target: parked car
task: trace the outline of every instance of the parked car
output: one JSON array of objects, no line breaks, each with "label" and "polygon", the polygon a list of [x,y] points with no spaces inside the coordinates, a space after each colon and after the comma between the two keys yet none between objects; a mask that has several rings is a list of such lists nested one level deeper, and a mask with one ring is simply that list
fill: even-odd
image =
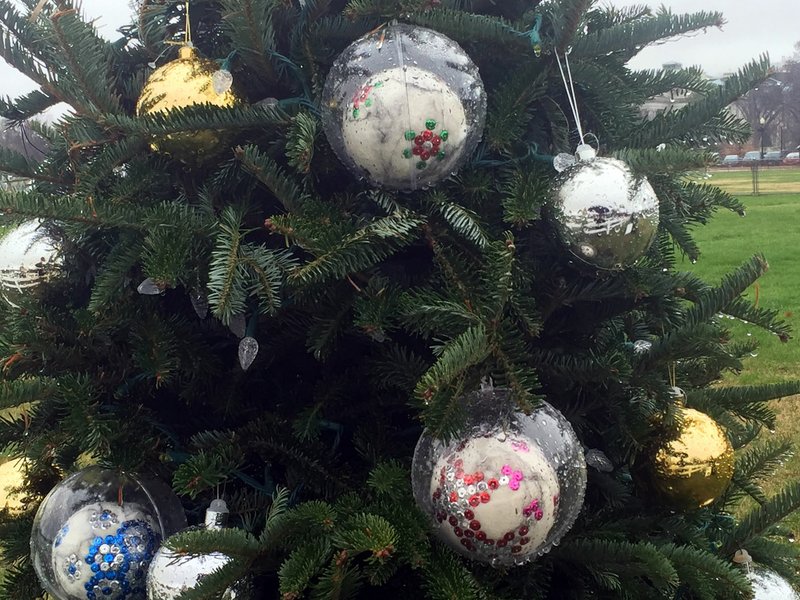
[{"label": "parked car", "polygon": [[731,167],[738,166],[740,162],[739,156],[735,154],[731,154],[724,156],[720,164],[725,167]]},{"label": "parked car", "polygon": [[750,163],[757,162],[761,160],[761,155],[760,151],[754,150],[756,151],[752,151],[746,152],[742,160],[742,162]]},{"label": "parked car", "polygon": [[767,151],[762,159],[762,164],[768,166],[776,166],[782,164],[783,157],[781,151]]},{"label": "parked car", "polygon": [[800,152],[789,152],[783,160],[783,165],[800,165]]}]

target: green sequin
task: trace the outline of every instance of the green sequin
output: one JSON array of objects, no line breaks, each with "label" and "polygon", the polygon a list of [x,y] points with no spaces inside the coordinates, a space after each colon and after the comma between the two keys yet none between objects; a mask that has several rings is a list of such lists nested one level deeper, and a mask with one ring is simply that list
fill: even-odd
[{"label": "green sequin", "polygon": [[411,141],[415,139],[416,135],[415,131],[411,130],[410,130],[405,133],[405,138],[407,141]]},{"label": "green sequin", "polygon": [[416,168],[419,170],[423,170],[427,168],[427,163],[422,161],[421,161],[417,163]]},{"label": "green sequin", "polygon": [[403,153],[404,158],[409,159],[411,158],[413,154],[411,149],[405,149],[404,148]]},{"label": "green sequin", "polygon": [[354,109],[352,114],[353,116],[353,118],[357,119],[360,115],[360,110],[358,109]]},{"label": "green sequin", "polygon": [[373,86],[375,88],[379,88],[383,86],[384,84],[384,82],[382,81],[377,81],[379,82],[375,82]]},{"label": "green sequin", "polygon": [[433,119],[428,119],[426,122],[426,128],[431,131],[435,129],[437,122]]},{"label": "green sequin", "polygon": [[440,137],[443,141],[447,141],[447,140],[449,136],[449,132],[446,130],[442,130],[441,134],[440,132]]},{"label": "green sequin", "polygon": [[373,103],[371,98],[368,98],[365,102],[365,106],[369,108],[370,107],[371,107]]},{"label": "green sequin", "polygon": [[436,155],[438,160],[442,160],[446,157],[446,153],[444,150],[440,150]]}]

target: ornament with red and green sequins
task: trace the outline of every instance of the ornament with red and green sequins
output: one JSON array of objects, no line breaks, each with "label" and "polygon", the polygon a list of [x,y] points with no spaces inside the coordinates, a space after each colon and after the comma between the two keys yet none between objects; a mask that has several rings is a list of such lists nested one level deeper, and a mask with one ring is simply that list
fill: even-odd
[{"label": "ornament with red and green sequins", "polygon": [[412,470],[412,485],[417,503],[431,517],[437,536],[454,550],[467,557],[496,566],[509,566],[523,564],[550,550],[572,526],[582,506],[586,482],[586,469],[582,449],[568,421],[552,406],[543,402],[529,415],[516,411],[509,390],[486,388],[464,399],[470,416],[467,432],[446,444],[425,432],[416,446]]},{"label": "ornament with red and green sequins", "polygon": [[481,138],[485,122],[486,96],[477,67],[459,45],[442,34],[421,27],[400,24],[389,26],[356,41],[339,56],[328,75],[323,95],[323,121],[328,140],[342,162],[355,174],[380,187],[401,190],[413,190],[432,186],[453,174],[468,160]]}]

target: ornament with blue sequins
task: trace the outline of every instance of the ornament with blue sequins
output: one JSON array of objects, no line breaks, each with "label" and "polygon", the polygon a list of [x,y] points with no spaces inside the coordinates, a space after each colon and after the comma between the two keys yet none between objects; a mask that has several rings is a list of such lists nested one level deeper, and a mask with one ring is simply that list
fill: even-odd
[{"label": "ornament with blue sequins", "polygon": [[144,600],[147,571],[162,539],[185,526],[186,520],[180,502],[168,487],[160,482],[93,467],[75,474],[54,488],[41,505],[34,521],[31,543],[33,564],[42,585],[53,597],[61,600]]}]

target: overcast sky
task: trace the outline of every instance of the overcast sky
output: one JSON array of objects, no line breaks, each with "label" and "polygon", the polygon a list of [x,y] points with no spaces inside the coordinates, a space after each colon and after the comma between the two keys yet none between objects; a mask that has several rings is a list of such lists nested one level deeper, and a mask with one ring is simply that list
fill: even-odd
[{"label": "overcast sky", "polygon": [[[707,32],[679,39],[646,49],[631,62],[633,68],[655,68],[666,62],[681,62],[684,66],[699,65],[710,75],[717,76],[737,68],[766,50],[775,64],[792,55],[794,44],[800,40],[800,0],[664,0],[664,4],[668,6],[676,13],[717,10],[723,12],[728,22],[722,30],[712,29]],[[98,19],[97,24],[101,34],[114,39],[116,29],[129,21],[128,0],[82,0],[86,14]],[[0,60],[0,80],[4,93],[13,97],[34,89],[31,82],[17,73]],[[604,2],[619,6],[642,3],[657,7],[662,2],[649,0],[604,0]]]}]

